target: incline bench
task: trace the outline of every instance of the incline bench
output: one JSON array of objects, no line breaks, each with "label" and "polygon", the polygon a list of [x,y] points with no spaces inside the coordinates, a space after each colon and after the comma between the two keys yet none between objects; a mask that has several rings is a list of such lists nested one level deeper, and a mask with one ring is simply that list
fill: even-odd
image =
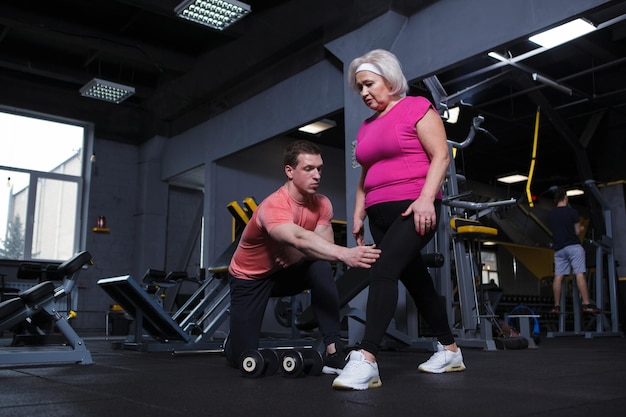
[{"label": "incline bench", "polygon": [[81,269],[92,261],[92,256],[85,251],[77,254],[67,261],[59,265],[55,273],[65,277],[61,286],[56,287],[52,281],[44,281],[20,293],[15,297],[0,303],[0,331],[10,330],[18,326],[25,325],[35,336],[42,335],[43,331],[37,327],[32,319],[37,314],[42,314],[51,320],[67,341],[67,345],[56,346],[45,344],[41,346],[13,346],[6,348],[0,348],[0,365],[17,365],[46,363],[72,363],[89,364],[93,363],[90,353],[82,340],[68,322],[68,318],[60,314],[56,307],[56,301],[64,297],[72,291]]}]

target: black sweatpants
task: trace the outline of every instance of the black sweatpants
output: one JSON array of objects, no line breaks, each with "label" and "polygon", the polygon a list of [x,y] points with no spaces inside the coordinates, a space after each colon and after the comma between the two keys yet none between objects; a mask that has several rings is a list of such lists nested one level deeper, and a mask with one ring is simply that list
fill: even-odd
[{"label": "black sweatpants", "polygon": [[315,311],[325,346],[340,342],[339,304],[338,295],[332,269],[329,261],[305,261],[275,273],[269,277],[257,280],[244,280],[230,276],[230,331],[225,348],[225,355],[230,364],[235,367],[239,367],[239,357],[246,349],[257,349],[259,337],[265,310],[270,297],[281,297],[299,294],[309,288],[311,296],[311,303]]},{"label": "black sweatpants", "polygon": [[[369,207],[367,211],[371,233],[375,243],[382,252],[380,257],[370,270],[369,291],[366,312],[366,323],[364,337],[359,346],[376,356],[384,334],[396,311],[398,296],[398,279],[402,282],[413,299],[422,317],[428,322],[441,345],[448,345],[454,343],[454,338],[449,326],[444,302],[436,291],[431,277],[424,263],[420,252],[435,234],[435,229],[421,236],[415,229],[413,216],[403,217],[400,215],[413,201],[398,201],[379,204]],[[439,223],[441,208],[441,200],[435,200],[435,207]]]}]

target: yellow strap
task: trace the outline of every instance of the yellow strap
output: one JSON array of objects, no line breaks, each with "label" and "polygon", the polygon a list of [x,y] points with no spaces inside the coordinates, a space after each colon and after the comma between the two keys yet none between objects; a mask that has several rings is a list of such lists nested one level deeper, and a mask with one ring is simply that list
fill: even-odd
[{"label": "yellow strap", "polygon": [[532,200],[532,195],[530,187],[534,172],[535,163],[536,163],[537,146],[539,131],[540,108],[538,108],[536,112],[535,130],[534,131],[533,146],[531,162],[526,187],[526,193],[530,208],[534,207],[534,203]]}]

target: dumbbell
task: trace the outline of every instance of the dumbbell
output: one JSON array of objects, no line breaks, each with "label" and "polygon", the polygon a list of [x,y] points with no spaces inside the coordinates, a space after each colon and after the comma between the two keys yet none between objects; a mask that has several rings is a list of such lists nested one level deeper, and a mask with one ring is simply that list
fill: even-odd
[{"label": "dumbbell", "polygon": [[240,367],[242,375],[246,377],[255,378],[272,375],[276,373],[279,367],[279,356],[275,351],[270,349],[256,350],[251,349],[243,352],[240,358]]},{"label": "dumbbell", "polygon": [[291,377],[299,377],[305,375],[321,375],[324,364],[322,355],[317,351],[313,349],[309,349],[305,350],[290,350],[283,353],[281,361],[281,371],[284,376]]}]

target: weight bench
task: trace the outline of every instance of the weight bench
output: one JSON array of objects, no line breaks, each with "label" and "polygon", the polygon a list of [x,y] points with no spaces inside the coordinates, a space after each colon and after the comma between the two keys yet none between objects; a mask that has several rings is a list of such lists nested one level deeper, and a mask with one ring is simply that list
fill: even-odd
[{"label": "weight bench", "polygon": [[[56,287],[52,281],[44,281],[20,293],[15,297],[0,303],[0,331],[8,330],[25,325],[29,332],[39,341],[46,341],[45,332],[36,324],[35,315],[41,315],[50,320],[64,337],[66,343],[58,345],[20,346],[20,335],[15,335],[11,347],[0,348],[0,365],[15,365],[61,363],[70,363],[89,364],[93,363],[90,353],[82,340],[68,322],[68,318],[57,311],[56,302],[70,293],[74,287],[79,273],[83,266],[91,262],[92,258],[88,252],[84,251],[77,254],[67,261],[58,266],[55,273],[64,276],[62,285]],[[70,317],[75,313],[69,312]]]}]

